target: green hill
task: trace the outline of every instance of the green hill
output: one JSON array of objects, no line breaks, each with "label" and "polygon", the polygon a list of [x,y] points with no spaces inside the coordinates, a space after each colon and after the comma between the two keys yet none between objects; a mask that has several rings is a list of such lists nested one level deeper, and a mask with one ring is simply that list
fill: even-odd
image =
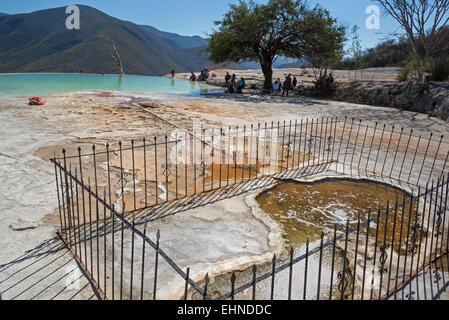
[{"label": "green hill", "polygon": [[207,55],[198,56],[199,48],[186,48],[177,43],[166,38],[162,38],[135,24],[114,18],[88,6],[80,6],[81,26],[80,30],[67,30],[65,24],[66,17],[65,7],[39,11],[27,14],[9,15],[0,17],[0,73],[15,72],[53,72],[118,73],[117,67],[109,55],[109,44],[99,36],[106,35],[114,40],[120,53],[126,74],[159,75],[168,73],[173,69],[178,72],[195,71],[200,70],[207,61]]}]

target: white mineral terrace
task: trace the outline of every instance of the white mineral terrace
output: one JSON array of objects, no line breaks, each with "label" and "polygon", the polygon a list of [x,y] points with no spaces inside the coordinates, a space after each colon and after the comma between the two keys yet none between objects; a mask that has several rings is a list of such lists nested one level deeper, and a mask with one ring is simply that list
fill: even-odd
[{"label": "white mineral terrace", "polygon": [[[166,135],[180,129],[191,132],[195,122],[218,127],[224,127],[262,122],[299,120],[309,118],[334,117],[363,119],[372,125],[376,122],[403,128],[407,131],[433,132],[438,137],[445,134],[444,143],[449,142],[449,123],[421,114],[394,109],[298,97],[263,96],[250,94],[231,96],[221,94],[192,99],[175,98],[163,95],[126,94],[122,93],[104,94],[86,92],[43,97],[47,104],[43,107],[28,107],[26,98],[4,98],[0,103],[0,292],[1,299],[97,299],[86,278],[79,271],[76,261],[55,235],[59,227],[58,205],[53,164],[49,160],[64,147],[70,154],[75,154],[78,147],[89,150],[93,142],[98,145]],[[254,264],[269,262],[273,255],[285,255],[281,226],[260,210],[254,199],[261,189],[149,222],[147,229],[147,236],[154,241],[158,229],[161,235],[160,244],[165,253],[185,271],[190,266],[193,281],[200,281],[208,271],[211,278],[237,269],[242,270]],[[184,284],[181,278],[172,271],[166,262],[160,257],[157,299],[177,299],[183,296]],[[134,280],[134,298],[140,298],[140,263],[142,245],[141,238],[136,236]],[[421,273],[413,285],[413,290],[400,292],[400,298],[406,299],[410,291],[415,299],[424,295],[436,295],[433,289],[416,286],[429,273]],[[124,257],[123,298],[129,299],[130,271],[127,263],[131,258],[128,252]],[[145,275],[146,289],[143,298],[152,299],[153,278],[152,267]],[[313,178],[328,176],[342,177],[355,168],[341,166],[332,173],[324,173]],[[147,102],[147,113],[129,103],[132,98]],[[257,293],[259,298],[269,298],[268,290],[260,285]],[[115,300],[119,296],[120,280],[116,275],[114,280]],[[120,251],[114,252],[115,272],[119,271]],[[277,275],[276,285],[288,277],[288,270]],[[108,250],[106,254],[111,257],[112,233],[107,234]],[[276,298],[286,299],[286,292],[279,287]],[[125,244],[130,245],[131,235],[128,229],[124,234]],[[111,289],[112,279],[107,278],[108,297],[112,295]],[[316,254],[309,262],[312,269],[317,266]],[[303,267],[300,263],[294,273],[299,278]],[[152,263],[155,257],[148,249],[146,257]],[[442,171],[440,160],[434,168],[437,173]],[[449,279],[447,269],[441,272],[444,279]],[[293,298],[301,298],[299,286]],[[114,235],[114,242],[119,242],[120,232]],[[449,214],[443,224],[448,227]],[[158,195],[164,196],[163,185]],[[447,292],[437,296],[448,298]],[[99,278],[103,283],[103,270]],[[240,295],[247,297],[248,290]],[[394,185],[398,182],[384,180]],[[316,285],[311,279],[309,286]]]}]

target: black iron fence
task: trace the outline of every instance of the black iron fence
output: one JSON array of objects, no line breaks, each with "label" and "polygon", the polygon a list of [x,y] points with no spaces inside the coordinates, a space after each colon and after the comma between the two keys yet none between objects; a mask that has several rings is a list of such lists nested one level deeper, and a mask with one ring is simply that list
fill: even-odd
[{"label": "black iron fence", "polygon": [[[329,299],[341,299],[364,300],[397,298],[397,292],[412,281],[416,275],[433,263],[448,265],[438,259],[447,259],[449,234],[449,230],[445,224],[448,194],[448,177],[419,191],[416,196],[404,197],[386,205],[382,210],[379,206],[378,212],[370,212],[367,217],[358,217],[357,221],[351,223],[348,221],[343,229],[339,225],[335,224],[333,233],[326,235],[323,231],[320,240],[310,243],[308,239],[304,248],[297,249],[291,247],[288,257],[278,262],[279,257],[274,256],[271,264],[259,267],[255,266],[244,272],[238,272],[243,279],[239,282],[237,272],[233,272],[229,279],[228,293],[215,298],[220,299],[314,299],[318,300]],[[427,285],[422,283],[414,283],[413,288]],[[430,279],[430,287],[434,279]],[[440,272],[434,276],[440,277]]]},{"label": "black iron fence", "polygon": [[[103,298],[116,299],[166,299],[188,297],[221,298],[247,297],[250,287],[255,298],[257,290],[271,293],[260,298],[299,298],[298,291],[304,292],[302,298],[384,298],[427,265],[447,252],[447,238],[445,234],[449,143],[444,137],[352,119],[321,118],[223,128],[194,128],[192,133],[179,131],[167,136],[99,148],[95,146],[86,154],[79,148],[76,155],[68,155],[66,151],[54,159],[59,206],[60,236],[72,251],[83,270]],[[277,184],[280,179],[302,178],[323,173],[344,177],[360,177],[401,186],[409,192],[410,198],[391,204],[378,204],[384,207],[367,220],[359,219],[356,226],[347,224],[346,230],[335,230],[333,237],[323,234],[319,243],[308,243],[303,252],[301,248],[291,249],[289,257],[274,257],[270,271],[258,276],[264,267],[255,265],[241,280],[234,274],[229,281],[229,293],[216,297],[208,292],[209,282],[208,275],[203,282],[187,268],[183,271],[163,249],[159,234],[147,235],[147,224],[162,217],[243,193]],[[287,293],[286,297],[275,295],[277,283]],[[303,274],[303,281],[294,281],[293,275]],[[309,268],[313,260],[319,268]],[[364,256],[362,267],[357,262]],[[393,272],[393,267],[404,272]]]}]

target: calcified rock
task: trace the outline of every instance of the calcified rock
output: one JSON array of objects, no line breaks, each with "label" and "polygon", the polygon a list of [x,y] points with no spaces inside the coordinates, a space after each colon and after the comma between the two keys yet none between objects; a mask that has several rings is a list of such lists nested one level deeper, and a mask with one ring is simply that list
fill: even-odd
[{"label": "calcified rock", "polygon": [[23,231],[37,228],[39,225],[39,223],[30,221],[26,221],[19,218],[17,221],[17,222],[10,224],[10,228],[15,231]]},{"label": "calcified rock", "polygon": [[445,83],[436,83],[392,82],[354,82],[352,83],[338,84],[333,99],[340,101],[369,104],[396,108],[428,114],[449,122],[449,84]]}]

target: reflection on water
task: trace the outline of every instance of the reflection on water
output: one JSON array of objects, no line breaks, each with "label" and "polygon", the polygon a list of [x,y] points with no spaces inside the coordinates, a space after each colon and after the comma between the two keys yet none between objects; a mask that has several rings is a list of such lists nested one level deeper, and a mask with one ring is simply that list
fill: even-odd
[{"label": "reflection on water", "polygon": [[121,74],[118,78],[117,87],[116,91],[117,89],[117,91],[121,91],[122,87],[123,80],[123,76]]},{"label": "reflection on water", "polygon": [[[317,183],[282,183],[258,196],[256,200],[264,211],[268,213],[283,225],[285,231],[284,236],[287,247],[293,246],[298,247],[303,245],[307,240],[314,241],[320,238],[322,231],[331,236],[335,223],[339,231],[344,231],[348,219],[351,227],[356,227],[359,213],[362,222],[366,221],[370,211],[372,219],[377,213],[380,206],[382,212],[386,211],[388,200],[392,209],[397,197],[401,203],[403,199],[409,197],[405,192],[393,187],[373,182],[344,180],[325,180]],[[388,216],[387,240],[391,240],[394,221],[394,214],[392,213]],[[386,217],[382,217],[379,223],[379,238],[383,240]],[[398,210],[396,217],[396,225],[401,225],[402,210]],[[374,221],[371,225],[370,234],[374,232],[377,225]],[[404,217],[404,226],[408,223],[407,217]],[[399,232],[401,228],[396,228],[395,234]],[[362,235],[366,229],[362,229]]]}]

